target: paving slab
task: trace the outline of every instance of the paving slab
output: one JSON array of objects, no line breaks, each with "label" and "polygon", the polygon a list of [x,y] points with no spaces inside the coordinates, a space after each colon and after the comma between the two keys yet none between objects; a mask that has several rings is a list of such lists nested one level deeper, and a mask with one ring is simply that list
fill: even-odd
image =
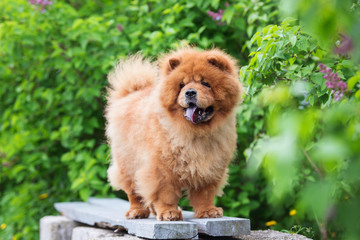
[{"label": "paving slab", "polygon": [[[229,236],[250,235],[250,220],[243,218],[226,217],[218,218],[193,218],[195,212],[186,211],[182,211],[184,221],[193,223],[197,224],[198,228],[198,232],[204,234],[211,236]],[[125,213],[128,209],[130,205],[129,202],[122,199],[114,198],[89,198],[88,203],[99,206],[107,207],[112,209],[116,209],[120,213]],[[152,214],[149,219],[156,218]]]},{"label": "paving slab", "polygon": [[91,227],[87,227],[83,226],[85,227],[77,227],[73,229],[72,237],[71,240],[90,240],[88,239],[95,240],[142,240],[142,238],[140,238],[126,234],[123,234],[115,233],[111,230],[106,229],[102,229]]},{"label": "paving slab", "polygon": [[[144,238],[134,237],[136,236],[128,235],[124,230],[116,233],[112,230],[86,226],[81,226],[81,224],[63,216],[46,216],[40,219],[40,240],[89,240],[87,239],[96,240],[140,240]],[[239,240],[311,240],[310,238],[297,234],[291,234],[270,230],[258,230],[252,231],[250,235],[232,237],[213,237],[202,234],[199,239],[202,240],[212,240],[216,239]]]},{"label": "paving slab", "polygon": [[40,219],[40,240],[67,240],[71,239],[73,229],[78,226],[80,225],[80,224],[66,217],[62,216],[45,216]]},{"label": "paving slab", "polygon": [[55,208],[64,215],[76,221],[91,225],[105,225],[124,228],[131,234],[141,237],[152,239],[189,239],[197,236],[197,225],[194,223],[181,221],[167,222],[160,222],[153,218],[145,219],[137,219],[127,220],[124,215],[128,208],[122,209],[115,209],[111,208],[83,202],[66,202],[64,203],[55,203]]}]

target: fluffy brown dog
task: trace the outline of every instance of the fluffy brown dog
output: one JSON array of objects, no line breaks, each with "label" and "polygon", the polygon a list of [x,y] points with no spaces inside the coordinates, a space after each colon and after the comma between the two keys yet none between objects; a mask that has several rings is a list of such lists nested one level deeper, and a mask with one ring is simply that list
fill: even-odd
[{"label": "fluffy brown dog", "polygon": [[126,191],[131,205],[126,217],[130,219],[137,218],[147,218],[152,210],[159,220],[182,220],[182,215],[178,207],[178,201],[182,194],[182,190],[186,189],[197,218],[222,217],[222,209],[214,206],[214,196],[222,194],[221,188],[227,181],[227,166],[232,158],[236,146],[235,107],[239,100],[241,92],[241,86],[238,80],[236,62],[232,57],[217,49],[202,51],[187,47],[164,55],[159,62],[159,67],[139,55],[132,56],[120,62],[109,75],[108,104],[106,111],[107,125],[106,133],[111,147],[112,163],[108,171],[108,176],[111,186]]}]

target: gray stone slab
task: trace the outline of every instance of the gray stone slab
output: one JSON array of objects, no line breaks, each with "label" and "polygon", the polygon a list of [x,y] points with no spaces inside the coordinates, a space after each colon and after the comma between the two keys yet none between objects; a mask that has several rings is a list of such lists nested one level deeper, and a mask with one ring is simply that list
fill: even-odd
[{"label": "gray stone slab", "polygon": [[285,233],[277,231],[271,230],[257,230],[255,231],[251,231],[251,234],[249,235],[243,236],[239,236],[235,239],[244,240],[313,240],[311,239],[299,234],[293,234]]},{"label": "gray stone slab", "polygon": [[90,197],[87,202],[91,204],[108,207],[110,208],[119,209],[121,210],[123,207],[127,211],[130,206],[130,204],[128,201],[118,198],[98,198]]},{"label": "gray stone slab", "polygon": [[79,225],[79,224],[68,218],[63,216],[46,216],[40,219],[40,240],[67,240],[71,239],[73,229],[77,226]]},{"label": "gray stone slab", "polygon": [[[123,232],[119,233],[115,233],[111,230],[95,228],[96,227],[83,226],[79,226],[80,224],[66,217],[62,216],[44,216],[40,221],[40,240],[90,240],[138,240],[143,239],[130,235],[126,234]],[[290,234],[276,231],[272,230],[258,230],[252,231],[250,235],[238,236],[230,239],[249,240],[311,240],[311,239],[299,234]],[[202,234],[201,239],[204,240],[215,239]]]},{"label": "gray stone slab", "polygon": [[208,235],[217,237],[218,236],[231,236],[246,235],[250,234],[250,220],[248,219],[228,217],[224,217],[220,218],[211,218],[207,219],[207,218],[198,219],[194,218],[189,220],[189,221],[197,224],[198,228],[198,232]]},{"label": "gray stone slab", "polygon": [[[226,217],[218,218],[193,218],[194,213],[189,211],[183,211],[184,221],[192,222],[197,224],[198,228],[198,232],[212,236],[229,236],[250,235],[250,220],[243,218]],[[98,198],[89,198],[88,203],[109,208],[113,209],[117,209],[119,211],[124,211],[126,212],[130,205],[128,201],[116,198],[108,198],[104,199]],[[150,216],[150,218],[154,218],[154,216]]]},{"label": "gray stone slab", "polygon": [[66,203],[55,203],[55,208],[66,216],[74,220],[91,225],[97,225],[103,223],[107,223],[113,226],[120,226],[126,228],[129,234],[133,234],[137,236],[152,239],[187,239],[195,237],[197,234],[197,225],[193,223],[181,221],[171,222],[160,222],[152,218],[146,219],[136,219],[128,220],[123,216],[128,209],[114,209],[107,206],[105,207],[93,204],[80,202],[68,202]]},{"label": "gray stone slab", "polygon": [[102,229],[91,227],[77,227],[73,229],[72,237],[71,240],[90,240],[88,239],[95,240],[141,240],[143,239],[137,237],[126,234],[124,234],[114,233],[112,230]]}]

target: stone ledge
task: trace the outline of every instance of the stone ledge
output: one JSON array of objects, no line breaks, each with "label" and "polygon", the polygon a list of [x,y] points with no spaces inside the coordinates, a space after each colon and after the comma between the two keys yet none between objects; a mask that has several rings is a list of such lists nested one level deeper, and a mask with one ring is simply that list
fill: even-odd
[{"label": "stone ledge", "polygon": [[71,240],[123,240],[138,240],[142,239],[140,238],[126,234],[120,233],[114,233],[114,231],[105,229],[101,229],[92,227],[77,227],[73,229],[72,236]]},{"label": "stone ledge", "polygon": [[89,198],[87,202],[73,202],[55,203],[55,208],[64,215],[76,221],[92,226],[104,225],[110,228],[122,227],[126,229],[129,234],[150,239],[185,239],[194,238],[198,233],[216,237],[246,235],[250,235],[250,219],[229,217],[202,219],[193,218],[194,212],[182,211],[183,221],[170,222],[166,221],[157,221],[155,216],[151,215],[146,219],[135,219],[129,220],[125,218],[125,213],[129,208],[130,202],[116,198]]},{"label": "stone ledge", "polygon": [[40,219],[40,240],[67,240],[71,239],[73,229],[81,224],[79,223],[78,223],[66,217],[62,216],[46,216]]},{"label": "stone ledge", "polygon": [[[123,233],[115,233],[111,230],[97,228],[88,226],[84,226],[74,221],[63,216],[44,216],[40,221],[40,240],[102,240],[141,240],[142,238],[137,237]],[[272,230],[256,230],[252,231],[250,235],[240,236],[234,238],[226,237],[222,239],[255,240],[312,240],[304,236],[296,234],[289,234],[276,231]],[[205,240],[216,239],[220,239],[219,237],[201,236],[199,239]]]}]

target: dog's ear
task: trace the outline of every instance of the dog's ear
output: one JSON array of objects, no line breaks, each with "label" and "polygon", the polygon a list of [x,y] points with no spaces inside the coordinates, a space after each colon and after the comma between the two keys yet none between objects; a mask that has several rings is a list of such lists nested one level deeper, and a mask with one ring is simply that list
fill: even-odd
[{"label": "dog's ear", "polygon": [[160,62],[160,67],[162,70],[163,74],[167,75],[169,74],[179,66],[181,62],[181,58],[176,56],[170,56],[170,57],[162,59]]},{"label": "dog's ear", "polygon": [[212,65],[218,68],[223,71],[230,72],[232,64],[231,62],[224,57],[223,56],[215,55],[210,55],[207,57],[207,61]]},{"label": "dog's ear", "polygon": [[181,60],[182,60],[180,56],[177,56],[173,54],[172,56],[166,56],[162,58],[159,62],[159,66],[161,70],[162,74],[167,75],[169,74],[174,70],[181,64]]},{"label": "dog's ear", "polygon": [[174,69],[180,65],[180,59],[178,58],[170,58],[169,61],[169,72],[173,71]]}]

